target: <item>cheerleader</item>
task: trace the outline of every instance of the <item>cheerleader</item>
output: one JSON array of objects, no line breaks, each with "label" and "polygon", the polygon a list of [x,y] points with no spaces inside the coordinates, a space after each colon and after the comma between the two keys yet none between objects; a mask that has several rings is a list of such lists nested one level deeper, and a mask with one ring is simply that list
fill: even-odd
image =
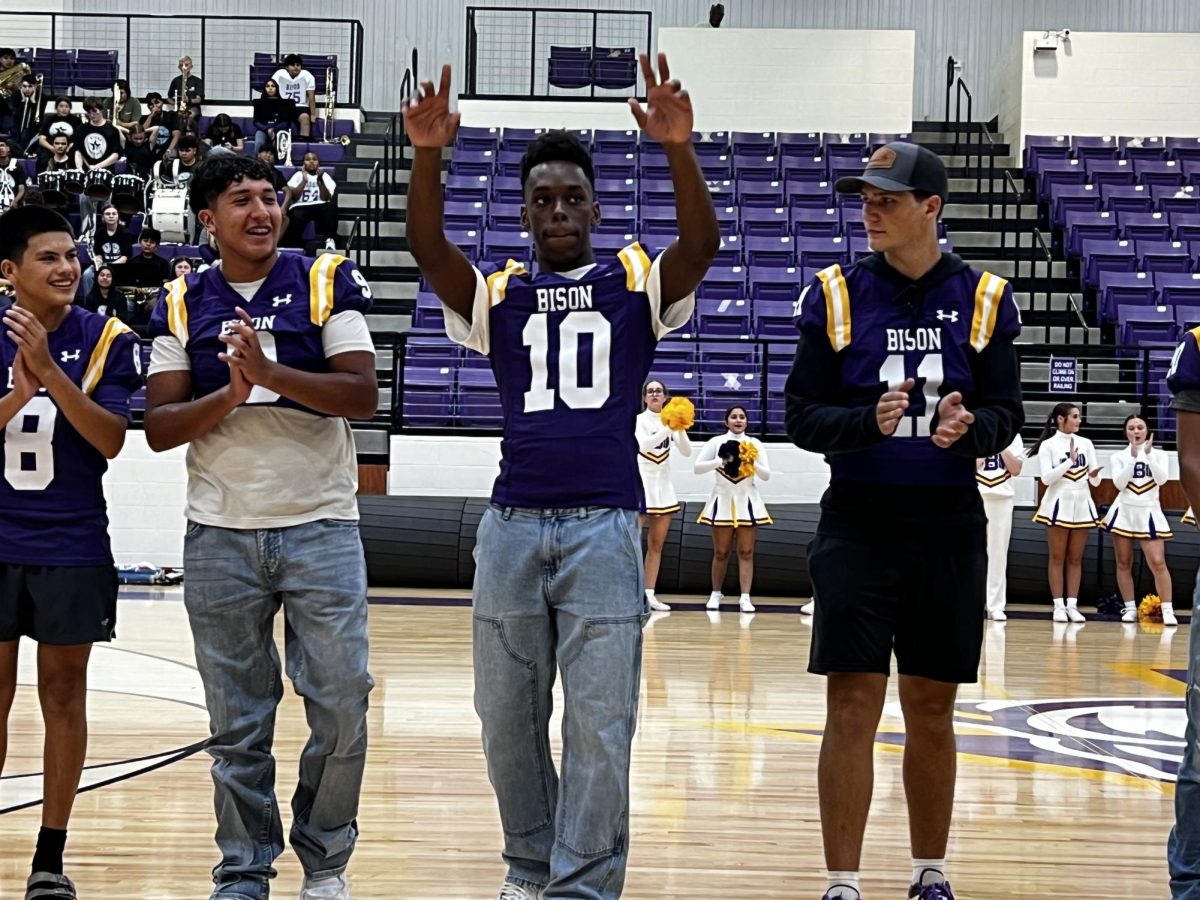
[{"label": "cheerleader", "polygon": [[1197,523],[1192,507],[1189,506],[1181,519],[1181,524],[1195,526]]},{"label": "cheerleader", "polygon": [[[717,611],[723,598],[722,588],[736,532],[740,591],[739,605],[742,612],[755,612],[750,594],[753,577],[753,556],[758,526],[773,523],[758,493],[755,480],[769,481],[770,471],[766,452],[761,442],[745,434],[748,416],[742,406],[732,406],[725,414],[726,433],[707,442],[699,454],[694,467],[696,473],[717,472],[714,489],[698,520],[702,524],[711,525],[714,551],[711,569],[712,592],[705,608]],[[749,464],[750,474],[743,474],[742,445],[750,445],[758,455]]]},{"label": "cheerleader", "polygon": [[670,455],[675,447],[683,457],[691,456],[691,443],[685,430],[674,431],[662,423],[661,410],[669,398],[664,383],[653,379],[644,385],[642,395],[644,410],[636,419],[636,435],[639,447],[638,465],[645,496],[645,519],[649,522],[645,563],[645,593],[650,609],[658,611],[670,611],[670,606],[655,597],[655,585],[660,566],[663,545],[669,529],[672,515],[680,509],[671,477]]},{"label": "cheerleader", "polygon": [[986,606],[986,616],[993,621],[1003,621],[1007,619],[1004,609],[1006,601],[1006,578],[1008,554],[1011,537],[1014,500],[1012,478],[1022,472],[1024,447],[1021,437],[1017,435],[1009,447],[995,455],[977,460],[977,480],[987,519],[987,550],[988,556]]},{"label": "cheerleader", "polygon": [[1052,410],[1040,436],[1028,453],[1029,457],[1038,456],[1041,481],[1046,487],[1033,521],[1046,525],[1049,548],[1048,577],[1054,605],[1053,620],[1057,622],[1082,622],[1086,619],[1077,608],[1083,555],[1089,530],[1100,524],[1088,484],[1098,485],[1100,470],[1095,449],[1091,441],[1077,433],[1082,421],[1078,407],[1070,403],[1059,403]]},{"label": "cheerleader", "polygon": [[1146,422],[1136,414],[1125,419],[1124,430],[1130,446],[1113,455],[1110,461],[1112,479],[1119,493],[1105,517],[1104,526],[1113,539],[1118,587],[1124,603],[1121,622],[1137,622],[1138,614],[1132,570],[1134,540],[1139,543],[1144,557],[1151,570],[1160,601],[1164,625],[1174,626],[1178,623],[1173,611],[1171,577],[1165,561],[1165,541],[1173,537],[1169,523],[1162,511],[1159,500],[1160,487],[1169,477],[1168,459],[1163,451],[1153,447],[1153,435],[1148,433]]}]

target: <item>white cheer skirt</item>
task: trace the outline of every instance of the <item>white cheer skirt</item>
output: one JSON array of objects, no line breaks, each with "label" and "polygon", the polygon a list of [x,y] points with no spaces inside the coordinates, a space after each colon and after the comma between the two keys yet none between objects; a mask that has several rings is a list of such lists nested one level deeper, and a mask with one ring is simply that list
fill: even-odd
[{"label": "white cheer skirt", "polygon": [[1159,506],[1137,506],[1121,503],[1119,499],[1109,508],[1104,520],[1104,527],[1110,533],[1127,538],[1143,540],[1170,539],[1174,536],[1169,522]]}]

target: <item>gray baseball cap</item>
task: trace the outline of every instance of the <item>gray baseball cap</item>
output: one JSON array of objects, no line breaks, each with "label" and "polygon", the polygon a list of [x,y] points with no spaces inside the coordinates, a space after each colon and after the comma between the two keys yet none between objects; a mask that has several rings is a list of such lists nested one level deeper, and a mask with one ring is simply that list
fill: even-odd
[{"label": "gray baseball cap", "polygon": [[939,156],[923,146],[904,142],[892,142],[877,149],[869,159],[861,176],[849,176],[838,179],[835,185],[836,192],[854,194],[859,193],[865,184],[886,191],[917,191],[941,197],[944,203],[948,198],[948,178],[944,163]]}]

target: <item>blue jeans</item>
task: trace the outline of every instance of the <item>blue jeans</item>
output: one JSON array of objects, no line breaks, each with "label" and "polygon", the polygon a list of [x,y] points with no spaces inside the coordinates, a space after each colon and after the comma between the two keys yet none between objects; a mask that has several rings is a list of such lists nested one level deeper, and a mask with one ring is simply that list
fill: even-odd
[{"label": "blue jeans", "polygon": [[1168,840],[1168,862],[1173,900],[1200,900],[1200,621],[1196,617],[1196,611],[1200,609],[1200,573],[1198,573],[1193,602],[1193,616],[1190,632],[1188,672],[1187,676],[1185,748],[1177,779],[1175,798],[1176,822]]},{"label": "blue jeans", "polygon": [[273,621],[281,606],[284,612],[286,671],[303,702],[311,733],[301,755],[298,783],[293,796],[290,842],[308,876],[323,877],[340,873],[346,868],[358,834],[356,818],[367,747],[367,696],[374,684],[367,670],[368,647],[365,561],[356,521],[321,520],[292,527],[262,530],[237,530],[189,523],[184,546],[185,600],[210,717],[209,753],[214,759],[216,840],[223,859],[213,870],[214,896],[226,900],[267,900],[273,862],[283,850],[282,825],[274,791],[275,763],[272,753],[276,708],[283,694],[279,654],[273,638]]},{"label": "blue jeans", "polygon": [[[643,624],[647,616],[637,516],[633,511],[605,508],[535,510],[492,506],[485,513],[478,530],[474,592],[473,648],[476,710],[481,720],[484,750],[503,825],[507,880],[534,890],[545,887],[545,897],[608,900],[621,895],[628,857],[630,756],[639,696]],[[553,684],[560,668],[565,702],[561,778],[552,758],[549,737]]]}]

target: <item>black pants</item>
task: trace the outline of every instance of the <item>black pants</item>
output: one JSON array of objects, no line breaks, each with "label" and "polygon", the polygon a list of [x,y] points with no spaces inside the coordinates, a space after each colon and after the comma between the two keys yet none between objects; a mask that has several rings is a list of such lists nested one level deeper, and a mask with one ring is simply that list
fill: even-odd
[{"label": "black pants", "polygon": [[337,238],[337,216],[336,205],[332,202],[321,202],[307,205],[291,207],[288,212],[288,226],[282,241],[283,245],[289,247],[303,247],[304,243],[303,234],[309,222],[314,222],[317,235],[323,239]]}]

